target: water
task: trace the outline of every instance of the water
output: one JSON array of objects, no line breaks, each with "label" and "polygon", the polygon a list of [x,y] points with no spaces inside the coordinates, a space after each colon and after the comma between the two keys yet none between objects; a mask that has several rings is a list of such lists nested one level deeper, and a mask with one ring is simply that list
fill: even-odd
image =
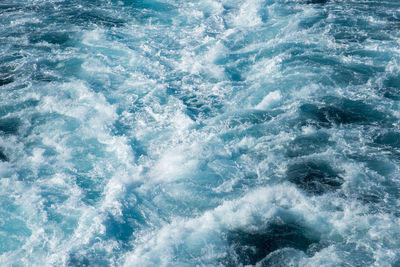
[{"label": "water", "polygon": [[400,2],[396,0],[328,0],[324,1],[302,0],[214,0],[194,1],[160,0],[129,1],[103,0],[2,0],[0,8],[0,266],[394,266],[400,265],[400,123],[399,103],[400,97]]}]

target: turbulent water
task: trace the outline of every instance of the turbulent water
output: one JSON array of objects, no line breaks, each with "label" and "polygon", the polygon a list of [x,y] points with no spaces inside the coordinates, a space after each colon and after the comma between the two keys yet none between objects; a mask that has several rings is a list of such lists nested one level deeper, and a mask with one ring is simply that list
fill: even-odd
[{"label": "turbulent water", "polygon": [[204,0],[200,1],[164,0],[121,1],[107,0],[1,0],[0,9],[0,266],[400,266],[400,0]]}]

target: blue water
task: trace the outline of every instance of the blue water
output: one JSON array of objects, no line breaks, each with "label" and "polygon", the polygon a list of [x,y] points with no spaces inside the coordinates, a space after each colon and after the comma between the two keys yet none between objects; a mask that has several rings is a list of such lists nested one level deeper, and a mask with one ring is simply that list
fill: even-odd
[{"label": "blue water", "polygon": [[111,0],[1,0],[0,8],[0,266],[387,266],[400,266],[400,1],[396,0],[210,0],[194,1],[164,0],[123,1]]}]

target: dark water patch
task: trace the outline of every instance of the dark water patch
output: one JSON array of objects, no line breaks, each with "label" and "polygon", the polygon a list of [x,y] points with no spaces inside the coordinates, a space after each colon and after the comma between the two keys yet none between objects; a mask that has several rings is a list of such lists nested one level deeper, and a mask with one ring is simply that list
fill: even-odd
[{"label": "dark water patch", "polygon": [[15,110],[20,110],[32,107],[36,107],[39,103],[39,100],[34,99],[31,99],[24,101],[15,105]]},{"label": "dark water patch", "polygon": [[58,63],[54,69],[55,70],[64,78],[75,77],[82,77],[82,65],[84,61],[84,60],[77,58],[70,58],[70,59],[59,62]]},{"label": "dark water patch", "polygon": [[311,17],[307,17],[303,19],[299,22],[299,27],[306,29],[312,28],[312,27],[316,26],[320,26],[327,17],[328,15],[328,14],[324,12],[322,13],[321,13],[316,16]]},{"label": "dark water patch", "polygon": [[0,106],[0,116],[4,116],[15,111],[16,110],[18,110],[14,107],[16,106],[10,105],[3,105],[5,106]]},{"label": "dark water patch", "polygon": [[117,241],[122,248],[130,248],[130,241],[134,236],[135,231],[142,226],[146,224],[145,211],[141,206],[142,204],[140,199],[136,198],[136,196],[131,192],[124,197],[120,207],[121,213],[120,215],[114,215],[110,213],[107,216],[104,222],[104,226],[106,227],[105,237],[103,238]]},{"label": "dark water patch", "polygon": [[241,229],[229,232],[227,236],[227,239],[232,251],[227,264],[231,266],[246,265],[250,264],[253,265],[259,262],[272,252],[286,248],[291,248],[305,252],[308,250],[311,245],[320,241],[319,234],[298,223],[290,221],[285,221],[278,219],[269,223],[265,229],[257,231],[246,229]]},{"label": "dark water patch", "polygon": [[29,38],[29,41],[34,44],[37,43],[42,42],[46,42],[52,44],[62,45],[66,46],[65,45],[72,40],[69,33],[65,32],[43,32],[45,33],[39,32],[41,33],[32,33]]},{"label": "dark water patch", "polygon": [[72,267],[80,267],[97,266],[101,267],[110,266],[110,258],[108,258],[105,251],[98,251],[98,249],[94,248],[84,252],[83,251],[70,253],[67,263],[67,266]]},{"label": "dark water patch", "polygon": [[295,3],[309,5],[316,5],[316,6],[320,5],[322,6],[328,3],[330,1],[328,0],[287,0],[284,2]]},{"label": "dark water patch", "polygon": [[239,70],[238,68],[234,67],[226,67],[225,69],[225,73],[226,73],[229,78],[230,76],[230,80],[234,82],[242,82],[246,79],[242,76],[243,70],[244,69]]},{"label": "dark water patch", "polygon": [[395,87],[386,87],[378,89],[378,93],[379,92],[386,98],[397,101],[400,100],[400,89]]},{"label": "dark water patch", "polygon": [[299,136],[294,139],[288,146],[286,154],[289,157],[296,157],[308,155],[324,151],[327,146],[334,143],[329,141],[329,135],[323,132],[319,132],[309,135]]},{"label": "dark water patch", "polygon": [[386,78],[383,83],[383,86],[377,90],[385,97],[394,100],[400,100],[400,76],[398,77],[391,76],[391,77]]},{"label": "dark water patch", "polygon": [[365,84],[372,77],[377,73],[382,73],[386,70],[381,66],[372,66],[365,64],[361,64],[351,63],[345,64],[336,57],[334,57],[329,54],[328,55],[324,52],[316,50],[311,53],[303,53],[309,50],[301,50],[304,52],[302,53],[295,54],[296,50],[291,49],[292,51],[292,56],[284,61],[284,66],[291,66],[296,68],[305,64],[308,66],[318,68],[327,68],[331,70],[331,77],[335,82],[336,84],[343,85],[350,85],[348,84],[356,85]]},{"label": "dark water patch", "polygon": [[110,215],[104,224],[106,227],[106,234],[109,238],[124,242],[125,242],[129,241],[132,236],[134,229],[130,222],[131,221],[126,218],[118,219],[111,215]]},{"label": "dark water patch", "polygon": [[306,3],[309,4],[325,4],[329,2],[328,0],[307,0]]},{"label": "dark water patch", "polygon": [[358,100],[340,99],[332,98],[325,99],[325,104],[304,104],[299,108],[300,118],[300,126],[309,125],[325,128],[329,128],[335,125],[357,124],[368,125],[384,125],[393,120],[391,116],[375,109],[370,105]]},{"label": "dark water patch", "polygon": [[9,160],[6,154],[5,153],[4,149],[0,147],[0,161],[7,161]]},{"label": "dark water patch", "polygon": [[21,124],[20,119],[16,118],[7,118],[3,119],[0,119],[0,132],[7,134],[13,135],[17,134],[20,124]]},{"label": "dark water patch", "polygon": [[[164,1],[156,1],[150,0],[152,1],[136,1],[132,4],[129,0],[125,2],[132,7],[132,13],[135,13],[134,17],[140,22],[145,23],[149,21],[149,20],[153,22],[167,25],[171,25],[173,17],[179,14],[177,11],[178,7],[172,3],[168,3]],[[205,11],[205,17],[210,16]]]},{"label": "dark water patch", "polygon": [[[148,9],[153,10],[159,12],[166,12],[173,11],[177,8],[173,5],[168,3],[151,0],[152,1],[138,1],[133,4],[134,7],[140,9]],[[131,4],[130,0],[129,3]]]},{"label": "dark water patch", "polygon": [[34,182],[37,178],[37,176],[33,171],[32,169],[26,167],[22,167],[22,168],[16,171],[17,176],[19,181],[22,181],[28,183]]},{"label": "dark water patch", "polygon": [[130,141],[130,145],[134,154],[135,158],[135,159],[140,160],[140,159],[142,156],[146,156],[148,155],[147,148],[141,141],[135,138],[131,138]]},{"label": "dark water patch", "polygon": [[[15,81],[15,67],[12,66],[12,62],[6,62],[0,61],[0,64],[2,64],[0,67],[0,87],[11,83]],[[3,59],[6,60],[8,59]]]},{"label": "dark water patch", "polygon": [[[346,12],[342,9],[333,10],[331,13],[332,17],[332,23],[330,28],[329,26],[329,35],[333,37],[336,42],[343,44],[360,44],[365,41],[369,37],[365,30],[369,26],[366,21],[362,19],[363,15],[361,9],[349,7],[349,10]],[[373,13],[373,10],[368,11]]]},{"label": "dark water patch", "polygon": [[208,118],[217,114],[219,110],[223,108],[222,101],[219,96],[213,95],[209,95],[205,96],[201,95],[201,93],[197,91],[189,92],[178,89],[171,87],[167,87],[167,93],[181,100],[186,107],[186,113],[193,121],[197,121],[200,119]]},{"label": "dark water patch", "polygon": [[400,132],[396,131],[388,131],[383,133],[376,135],[371,143],[369,143],[369,146],[378,149],[391,159],[396,161],[400,161]]},{"label": "dark water patch", "polygon": [[99,177],[91,177],[87,175],[83,174],[81,175],[77,174],[76,176],[75,183],[81,188],[83,195],[82,201],[86,204],[89,205],[95,205],[101,199],[103,190],[103,186],[101,184],[103,178]]},{"label": "dark water patch", "polygon": [[367,64],[359,63],[350,63],[352,64],[348,64],[345,66],[342,65],[334,70],[337,72],[341,70],[341,69],[345,69],[353,75],[355,77],[351,80],[350,84],[354,85],[358,85],[367,83],[368,81],[378,73],[383,73],[386,69],[382,66],[372,66]]},{"label": "dark water patch", "polygon": [[384,192],[383,192],[380,190],[373,190],[369,189],[371,190],[365,190],[359,194],[358,199],[367,204],[377,204],[381,202],[384,198]]},{"label": "dark water patch", "polygon": [[331,127],[331,123],[330,122],[326,117],[323,111],[317,105],[313,104],[303,104],[300,108],[300,126],[303,126],[307,124],[314,125],[321,127]]},{"label": "dark water patch", "polygon": [[400,76],[392,76],[388,77],[384,82],[384,85],[388,87],[392,87],[397,88],[400,90]]},{"label": "dark water patch", "polygon": [[339,66],[339,69],[334,70],[334,72],[331,76],[331,78],[336,84],[344,86],[350,85],[355,79],[354,74],[353,72],[345,68],[340,68]]},{"label": "dark water patch", "polygon": [[395,216],[400,216],[400,212],[397,208],[398,204],[398,200],[400,197],[400,184],[398,180],[392,178],[397,177],[395,173],[390,173],[387,175],[383,175],[379,178],[375,173],[367,172],[363,175],[359,175],[356,180],[350,181],[347,192],[349,197],[359,200],[367,208],[369,213],[384,213],[391,214]]},{"label": "dark water patch", "polygon": [[[251,52],[238,54],[239,59],[243,61],[243,57],[247,61],[250,66],[256,62],[264,58],[271,58],[275,56],[279,56],[281,54],[289,54],[290,56],[283,59],[280,65],[284,68],[290,67],[291,65],[296,66],[304,65],[304,63],[309,63],[306,65],[313,65],[313,60],[317,65],[321,62],[325,62],[325,59],[329,60],[333,60],[326,56],[323,51],[314,44],[310,44],[290,42],[283,42],[285,43],[280,43],[271,48],[264,48],[259,51],[255,51]],[[245,39],[244,42],[243,47],[246,47],[247,43]],[[254,60],[248,60],[248,58],[253,56]],[[300,65],[299,62],[303,62]],[[236,48],[241,49],[242,47]],[[232,46],[232,44],[229,45]]]},{"label": "dark water patch", "polygon": [[114,14],[110,14],[101,9],[95,7],[91,7],[89,12],[88,8],[79,10],[75,9],[71,9],[70,11],[65,12],[65,16],[68,16],[70,22],[74,24],[81,25],[87,25],[94,24],[99,26],[108,27],[121,27],[126,23],[125,20],[119,17],[113,17]]},{"label": "dark water patch", "polygon": [[368,213],[373,214],[385,213],[386,214],[391,214],[397,217],[400,217],[400,211],[394,207],[397,207],[397,200],[390,198],[387,192],[378,187],[371,187],[367,189],[362,188],[358,189],[356,193],[356,199],[360,201],[367,209]]},{"label": "dark water patch", "polygon": [[[132,129],[132,125],[126,123],[121,120],[117,120],[113,125],[112,133],[117,136],[123,136],[127,133],[126,132]],[[121,110],[123,110],[122,108]]]},{"label": "dark water patch", "polygon": [[375,158],[369,158],[365,160],[367,168],[371,169],[371,170],[375,171],[379,174],[383,176],[387,176],[391,174],[395,171],[395,166],[390,163],[387,161]]},{"label": "dark water patch", "polygon": [[288,180],[297,186],[301,189],[309,193],[319,195],[332,191],[339,189],[343,183],[343,178],[340,177],[339,172],[335,170],[327,163],[323,161],[303,161],[305,162],[296,163],[289,166],[287,172],[287,176]]},{"label": "dark water patch", "polygon": [[205,117],[212,112],[212,107],[205,102],[199,99],[195,96],[183,96],[181,99],[186,107],[186,113],[191,119],[196,121],[197,120],[202,117]]},{"label": "dark water patch", "polygon": [[374,138],[374,143],[384,147],[386,148],[399,149],[400,149],[400,132],[388,131],[390,132],[388,132],[381,134]]},{"label": "dark water patch", "polygon": [[76,266],[81,267],[85,266],[90,266],[90,264],[91,264],[89,260],[86,256],[76,253],[72,253],[69,257],[69,259],[67,265],[68,266]]},{"label": "dark water patch", "polygon": [[[391,58],[391,53],[388,51],[383,50],[381,51],[370,50],[366,50],[361,47],[352,47],[343,52],[342,56],[349,57],[355,57],[360,58],[371,59],[375,61],[373,62],[389,62]],[[384,66],[375,66],[379,72],[383,72],[385,71]]]},{"label": "dark water patch", "polygon": [[337,31],[338,32],[332,32],[331,35],[335,38],[336,42],[345,44],[352,43],[361,43],[365,41],[368,37],[366,34],[348,27],[343,27],[342,29]]},{"label": "dark water patch", "polygon": [[3,73],[8,70],[6,68],[14,62],[19,60],[23,58],[22,52],[14,52],[13,54],[9,54],[1,55],[0,58],[0,64],[2,64],[2,66],[0,68],[2,73]]},{"label": "dark water patch", "polygon": [[15,81],[14,80],[13,77],[0,77],[0,86],[3,86],[11,83]]},{"label": "dark water patch", "polygon": [[0,14],[22,10],[22,6],[17,4],[15,4],[8,2],[9,3],[5,2],[7,3],[0,3]]}]

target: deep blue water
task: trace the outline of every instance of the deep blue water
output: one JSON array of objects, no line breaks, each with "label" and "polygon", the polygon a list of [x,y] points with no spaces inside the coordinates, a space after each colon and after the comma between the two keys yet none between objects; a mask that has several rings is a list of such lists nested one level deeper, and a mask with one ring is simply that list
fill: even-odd
[{"label": "deep blue water", "polygon": [[212,0],[192,1],[164,0],[121,1],[113,0],[0,0],[0,266],[395,266],[400,264],[400,0]]}]

